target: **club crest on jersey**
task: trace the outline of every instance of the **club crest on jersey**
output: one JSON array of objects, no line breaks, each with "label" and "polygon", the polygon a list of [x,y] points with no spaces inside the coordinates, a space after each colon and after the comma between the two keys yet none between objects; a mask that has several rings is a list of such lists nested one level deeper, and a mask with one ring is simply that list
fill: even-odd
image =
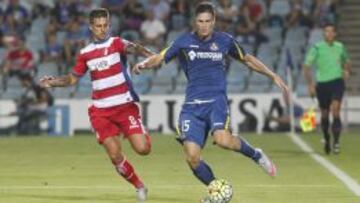
[{"label": "club crest on jersey", "polygon": [[218,51],[219,49],[216,43],[212,43],[210,47],[210,50],[213,51]]}]

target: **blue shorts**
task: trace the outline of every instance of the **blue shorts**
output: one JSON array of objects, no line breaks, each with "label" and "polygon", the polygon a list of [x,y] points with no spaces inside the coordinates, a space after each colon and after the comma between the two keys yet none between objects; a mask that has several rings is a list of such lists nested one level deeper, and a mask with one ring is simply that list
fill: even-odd
[{"label": "blue shorts", "polygon": [[182,108],[179,119],[178,126],[178,132],[179,136],[178,139],[181,143],[185,141],[190,141],[198,144],[202,149],[206,142],[209,132],[213,133],[216,130],[228,130],[230,125],[230,120],[228,102],[226,96],[215,99],[213,102],[207,103],[189,104],[185,103]]}]

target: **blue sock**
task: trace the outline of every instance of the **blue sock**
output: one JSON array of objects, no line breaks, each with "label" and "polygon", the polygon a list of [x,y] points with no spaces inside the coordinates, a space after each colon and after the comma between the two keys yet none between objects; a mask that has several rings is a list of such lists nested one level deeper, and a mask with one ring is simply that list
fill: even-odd
[{"label": "blue sock", "polygon": [[237,151],[250,158],[257,162],[261,157],[261,154],[256,151],[248,142],[243,139],[239,138],[240,145],[240,149],[238,150]]},{"label": "blue sock", "polygon": [[209,183],[215,179],[215,178],[213,173],[210,167],[202,160],[201,159],[200,163],[197,168],[193,169],[192,168],[193,173],[203,184],[207,185],[211,184]]}]

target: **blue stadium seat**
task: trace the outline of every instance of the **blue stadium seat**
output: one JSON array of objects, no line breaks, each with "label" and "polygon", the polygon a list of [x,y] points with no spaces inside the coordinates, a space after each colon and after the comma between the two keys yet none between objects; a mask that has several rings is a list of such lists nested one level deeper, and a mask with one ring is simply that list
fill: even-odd
[{"label": "blue stadium seat", "polygon": [[174,89],[173,87],[174,85],[173,84],[174,82],[172,77],[163,77],[159,76],[161,77],[156,77],[152,78],[151,88],[149,92],[149,94],[168,94],[172,93],[173,89]]},{"label": "blue stadium seat", "polygon": [[174,82],[175,84],[174,91],[171,93],[176,94],[184,94],[186,90],[187,84],[187,80],[185,75],[183,71],[180,71],[177,77],[175,77],[175,82]]},{"label": "blue stadium seat", "polygon": [[248,81],[249,73],[250,73],[248,68],[243,64],[238,61],[234,60],[233,59],[230,63],[229,70],[227,76],[227,91],[230,93],[240,93],[244,91],[247,85]]},{"label": "blue stadium seat", "polygon": [[132,83],[134,88],[137,93],[142,94],[147,94],[149,91],[150,90],[151,78],[149,75],[143,74],[139,74],[141,75],[133,75],[132,78]]}]

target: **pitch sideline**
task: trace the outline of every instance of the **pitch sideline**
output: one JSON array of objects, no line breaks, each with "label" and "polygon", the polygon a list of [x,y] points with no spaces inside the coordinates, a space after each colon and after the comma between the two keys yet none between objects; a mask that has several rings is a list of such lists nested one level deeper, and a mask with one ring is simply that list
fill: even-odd
[{"label": "pitch sideline", "polygon": [[342,170],[337,167],[332,163],[319,154],[314,153],[314,151],[306,142],[301,139],[299,135],[290,133],[288,135],[293,142],[298,146],[305,152],[309,154],[311,158],[321,165],[331,173],[338,179],[351,191],[357,196],[360,197],[360,185],[352,178]]}]

